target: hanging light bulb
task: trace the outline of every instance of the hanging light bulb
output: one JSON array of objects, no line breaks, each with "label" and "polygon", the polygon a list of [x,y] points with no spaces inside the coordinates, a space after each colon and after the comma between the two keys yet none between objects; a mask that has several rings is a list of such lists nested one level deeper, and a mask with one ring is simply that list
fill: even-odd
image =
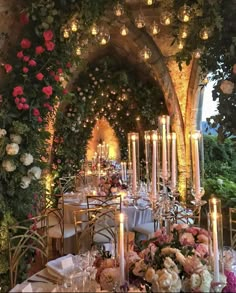
[{"label": "hanging light bulb", "polygon": [[63,36],[66,40],[67,39],[70,37],[70,32],[68,28],[66,26],[63,30]]},{"label": "hanging light bulb", "polygon": [[149,6],[153,5],[155,1],[156,0],[144,0],[144,3]]},{"label": "hanging light bulb", "polygon": [[157,35],[160,31],[160,27],[159,26],[156,22],[157,21],[153,21],[153,22],[150,27],[150,31],[153,36]]},{"label": "hanging light bulb", "polygon": [[94,23],[93,23],[90,29],[92,35],[95,36],[98,34],[99,30],[98,26]]},{"label": "hanging light bulb", "polygon": [[142,59],[146,61],[146,60],[150,59],[150,58],[152,54],[151,50],[146,46],[140,51],[140,52],[139,54]]},{"label": "hanging light bulb", "polygon": [[165,26],[167,26],[171,24],[172,20],[172,13],[171,13],[167,11],[166,11],[162,13],[160,17],[160,23]]},{"label": "hanging light bulb", "polygon": [[129,31],[125,24],[120,28],[120,34],[123,36],[127,36],[127,35]]},{"label": "hanging light bulb", "polygon": [[81,47],[79,45],[76,49],[76,55],[79,56],[82,54],[81,49]]},{"label": "hanging light bulb", "polygon": [[102,27],[97,35],[97,41],[98,41],[100,45],[105,45],[109,42],[110,38],[110,34],[108,30],[109,29],[107,29],[104,27]]},{"label": "hanging light bulb", "polygon": [[114,7],[113,10],[115,15],[119,17],[123,15],[124,13],[124,9],[123,5],[118,2],[117,3]]},{"label": "hanging light bulb", "polygon": [[188,34],[188,27],[185,25],[184,25],[181,27],[180,28],[179,34],[180,38],[184,38],[183,39],[187,38]]},{"label": "hanging light bulb", "polygon": [[184,47],[184,42],[181,38],[179,41],[178,39],[178,49],[182,50]]},{"label": "hanging light bulb", "polygon": [[145,22],[144,17],[142,13],[139,13],[137,17],[135,19],[135,23],[136,27],[140,29],[144,27],[145,27]]},{"label": "hanging light bulb", "polygon": [[209,37],[209,30],[205,25],[200,31],[199,33],[199,37],[203,40],[207,40]]},{"label": "hanging light bulb", "polygon": [[74,19],[73,21],[72,19],[71,26],[71,31],[73,32],[77,32],[79,25],[78,20]]},{"label": "hanging light bulb", "polygon": [[189,22],[191,18],[191,7],[185,4],[181,7],[180,8],[177,14],[178,19],[182,22]]}]

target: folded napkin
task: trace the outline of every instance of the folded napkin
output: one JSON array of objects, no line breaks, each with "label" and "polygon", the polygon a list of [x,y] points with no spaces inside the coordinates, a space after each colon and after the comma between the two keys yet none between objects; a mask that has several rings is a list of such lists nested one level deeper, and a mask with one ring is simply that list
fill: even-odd
[{"label": "folded napkin", "polygon": [[64,277],[68,275],[74,268],[76,259],[74,255],[70,254],[67,255],[53,260],[49,261],[46,265],[49,275],[50,274],[56,277]]}]

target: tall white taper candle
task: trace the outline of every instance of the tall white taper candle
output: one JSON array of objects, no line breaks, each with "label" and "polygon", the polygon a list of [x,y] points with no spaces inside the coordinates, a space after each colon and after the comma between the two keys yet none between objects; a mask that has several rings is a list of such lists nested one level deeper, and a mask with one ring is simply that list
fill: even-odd
[{"label": "tall white taper candle", "polygon": [[122,287],[125,283],[125,267],[124,250],[124,214],[122,213],[120,213],[120,258],[119,256],[120,264],[120,284]]}]

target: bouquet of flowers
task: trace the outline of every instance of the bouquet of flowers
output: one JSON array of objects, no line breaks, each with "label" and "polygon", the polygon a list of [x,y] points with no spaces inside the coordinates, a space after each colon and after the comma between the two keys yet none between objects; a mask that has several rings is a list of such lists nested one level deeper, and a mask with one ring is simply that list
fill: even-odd
[{"label": "bouquet of flowers", "polygon": [[167,235],[165,229],[159,230],[156,233],[154,238],[144,242],[137,253],[136,257],[134,257],[134,252],[129,256],[127,256],[127,262],[129,265],[129,282],[135,284],[139,289],[144,285],[149,292],[210,292],[210,290],[212,279],[212,275],[209,270],[209,261],[210,261],[208,249],[209,237],[209,233],[204,229],[196,227],[190,227],[184,224],[177,224],[172,227],[171,235]]}]

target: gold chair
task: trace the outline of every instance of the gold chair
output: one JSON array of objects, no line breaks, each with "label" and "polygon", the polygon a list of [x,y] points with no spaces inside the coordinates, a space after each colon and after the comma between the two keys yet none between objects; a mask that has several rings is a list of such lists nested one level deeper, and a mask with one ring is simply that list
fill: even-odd
[{"label": "gold chair", "polygon": [[90,208],[99,207],[112,207],[116,208],[117,212],[121,210],[121,195],[114,195],[112,196],[88,196],[86,197],[87,201],[87,206],[90,210]]},{"label": "gold chair", "polygon": [[201,221],[201,206],[197,206],[190,204],[184,204],[182,205],[177,207],[175,213],[175,223],[184,224],[186,224],[192,226],[196,226],[200,227]]},{"label": "gold chair", "polygon": [[11,289],[15,286],[18,280],[19,267],[22,263],[23,259],[26,259],[29,255],[33,254],[33,256],[39,256],[42,262],[42,266],[44,266],[48,259],[48,219],[47,215],[42,215],[40,216],[34,217],[20,222],[13,225],[9,226],[8,230],[9,234],[9,260],[10,280]]},{"label": "gold chair", "polygon": [[236,249],[236,208],[229,208],[229,212],[230,228],[230,243],[232,248],[235,249]]}]

